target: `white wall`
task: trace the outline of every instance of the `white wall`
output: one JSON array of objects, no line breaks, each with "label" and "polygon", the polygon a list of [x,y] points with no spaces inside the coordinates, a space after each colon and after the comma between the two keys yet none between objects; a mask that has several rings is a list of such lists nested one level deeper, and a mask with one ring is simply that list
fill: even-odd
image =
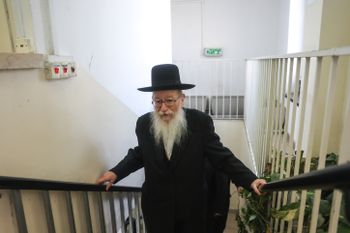
[{"label": "white wall", "polygon": [[304,32],[304,42],[303,40],[304,51],[308,51],[317,50],[319,49],[319,42],[321,26],[322,11],[323,5],[323,0],[312,0],[310,1],[306,1],[305,10]]},{"label": "white wall", "polygon": [[[136,88],[150,85],[150,70],[152,66],[161,63],[169,63],[171,59],[170,1],[161,0],[139,1],[141,0],[118,1],[110,0],[94,1],[78,0],[74,1],[64,0],[57,1],[51,0],[49,6],[51,12],[50,19],[52,23],[53,50],[56,55],[66,55],[73,56],[78,63],[92,74],[93,78],[115,96],[123,102],[134,112],[139,115],[151,109],[149,94],[137,92]],[[36,38],[44,43],[45,39],[41,33],[46,26],[44,21],[48,19],[43,15],[41,21],[38,13],[33,15],[38,23],[34,27]],[[34,11],[40,11],[39,7],[44,5],[38,0],[30,0]],[[41,46],[42,50],[47,50],[46,46]]]},{"label": "white wall", "polygon": [[289,17],[288,36],[288,46],[287,53],[292,53],[301,52],[303,49],[303,38],[304,28],[305,6],[305,0],[292,0],[294,1],[290,1]]},{"label": "white wall", "polygon": [[[49,81],[45,79],[43,70],[33,69],[34,70],[0,71],[0,113],[1,117],[0,126],[0,161],[0,176],[11,176],[83,182],[93,183],[101,173],[112,166],[126,154],[128,148],[136,144],[136,140],[134,136],[134,130],[136,115],[106,90],[96,83],[83,67],[79,67],[78,77],[72,79]],[[140,185],[143,178],[139,177],[135,180],[131,181],[130,185]]]},{"label": "white wall", "polygon": [[220,47],[224,50],[222,59],[241,59],[258,56],[285,53],[287,48],[289,5],[289,1],[270,0],[266,1],[252,0],[245,1],[237,0],[216,0],[194,1],[178,1],[174,0],[171,5],[172,9],[173,55],[173,60],[192,60],[205,59],[201,54],[202,47]]},{"label": "white wall", "polygon": [[[173,42],[172,40],[173,55],[172,58],[175,63],[179,64],[182,72],[184,81],[196,84],[198,86],[188,92],[192,95],[244,95],[245,85],[245,59],[247,58],[275,54],[282,54],[287,52],[288,31],[289,1],[267,0],[268,1],[250,0],[243,1],[239,0],[200,0],[196,1],[186,0],[173,0],[171,5]],[[204,47],[218,47],[223,48],[223,56],[215,58],[213,57],[203,57],[202,52]]]}]

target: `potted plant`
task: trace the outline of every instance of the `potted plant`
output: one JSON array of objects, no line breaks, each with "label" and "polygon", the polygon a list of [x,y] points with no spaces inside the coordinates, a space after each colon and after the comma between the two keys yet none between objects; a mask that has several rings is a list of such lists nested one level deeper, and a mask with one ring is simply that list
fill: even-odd
[{"label": "potted plant", "polygon": [[[285,205],[278,209],[271,208],[271,196],[270,194],[259,196],[242,188],[239,192],[240,194],[240,210],[237,219],[239,229],[239,233],[257,232],[266,233],[271,233],[270,219],[273,218],[285,221],[297,220],[300,203],[300,192],[298,192],[297,199],[298,201]],[[333,193],[332,191],[322,191],[317,227],[317,233],[324,233],[328,232],[331,205],[332,201]],[[313,202],[314,202],[314,191],[308,191],[307,194],[306,204],[304,216],[304,228],[306,233],[310,226]],[[350,232],[350,224],[345,220],[344,205],[342,205],[342,209],[340,214],[337,233],[341,233]],[[334,153],[331,153],[326,155],[326,166],[336,165],[338,160],[338,155]],[[280,176],[277,172],[270,175],[265,175],[263,178],[267,180],[267,182],[278,180]],[[315,170],[318,166],[318,157],[313,157],[311,160],[310,170]],[[305,162],[305,158],[300,159],[300,173],[304,172],[303,170]],[[293,156],[292,163],[293,168],[295,164],[295,156]],[[265,173],[268,173],[270,169],[266,169]],[[266,168],[269,168],[269,164],[267,164]]]}]

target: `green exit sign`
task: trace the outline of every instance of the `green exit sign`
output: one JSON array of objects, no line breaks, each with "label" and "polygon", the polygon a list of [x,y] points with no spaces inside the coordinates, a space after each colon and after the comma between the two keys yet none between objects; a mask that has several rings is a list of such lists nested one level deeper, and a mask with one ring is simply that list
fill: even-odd
[{"label": "green exit sign", "polygon": [[214,57],[221,56],[223,55],[223,51],[222,48],[204,48],[204,52],[203,50],[204,56]]}]

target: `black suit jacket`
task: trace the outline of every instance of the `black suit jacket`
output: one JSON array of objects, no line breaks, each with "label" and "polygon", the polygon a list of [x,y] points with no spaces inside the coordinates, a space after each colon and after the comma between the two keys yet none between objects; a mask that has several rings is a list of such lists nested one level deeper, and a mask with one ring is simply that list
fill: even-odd
[{"label": "black suit jacket", "polygon": [[179,146],[174,146],[172,155],[170,160],[167,160],[163,147],[156,145],[154,138],[150,129],[151,123],[151,112],[142,116],[137,120],[136,131],[138,142],[138,146],[129,150],[125,158],[112,169],[110,169],[118,175],[118,180],[122,179],[131,173],[143,167],[145,172],[145,181],[142,187],[142,208],[147,230],[148,233],[201,233],[205,232],[206,206],[207,201],[206,196],[207,191],[206,189],[204,172],[205,158],[207,158],[214,168],[226,173],[235,184],[249,189],[251,183],[257,178],[241,161],[236,158],[228,148],[224,147],[220,141],[219,137],[214,131],[214,127],[212,119],[206,113],[191,109],[184,109],[188,126],[188,134]]}]

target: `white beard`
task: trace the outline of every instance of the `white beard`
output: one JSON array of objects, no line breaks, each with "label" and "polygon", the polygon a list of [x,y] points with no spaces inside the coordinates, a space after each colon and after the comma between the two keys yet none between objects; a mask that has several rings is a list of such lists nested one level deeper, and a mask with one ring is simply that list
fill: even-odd
[{"label": "white beard", "polygon": [[153,111],[151,121],[152,122],[151,129],[154,135],[157,145],[161,145],[161,141],[163,143],[166,154],[169,160],[171,157],[172,151],[174,144],[180,145],[181,139],[185,137],[187,133],[187,123],[184,111],[181,107],[176,114],[175,112],[174,118],[167,122],[161,119],[159,112]]}]

